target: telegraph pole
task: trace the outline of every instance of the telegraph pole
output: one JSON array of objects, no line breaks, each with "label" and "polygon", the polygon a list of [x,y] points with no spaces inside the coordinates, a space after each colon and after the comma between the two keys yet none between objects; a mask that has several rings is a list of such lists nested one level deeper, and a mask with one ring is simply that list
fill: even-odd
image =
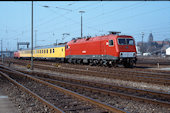
[{"label": "telegraph pole", "polygon": [[85,13],[85,11],[79,11],[80,14],[81,12],[81,39],[83,36],[83,21],[82,23],[83,20],[82,13]]},{"label": "telegraph pole", "polygon": [[3,52],[2,54],[3,49],[2,40],[1,41],[1,59],[2,57],[1,61],[2,59],[2,65],[3,63]]},{"label": "telegraph pole", "polygon": [[34,68],[33,63],[33,0],[32,3],[32,8],[31,13],[32,11],[32,15],[31,18],[32,16],[31,21],[32,24],[31,29],[31,70],[35,69]]},{"label": "telegraph pole", "polygon": [[142,57],[143,55],[143,41],[144,33],[142,31],[142,47],[141,51],[142,49],[141,53],[142,51]]}]

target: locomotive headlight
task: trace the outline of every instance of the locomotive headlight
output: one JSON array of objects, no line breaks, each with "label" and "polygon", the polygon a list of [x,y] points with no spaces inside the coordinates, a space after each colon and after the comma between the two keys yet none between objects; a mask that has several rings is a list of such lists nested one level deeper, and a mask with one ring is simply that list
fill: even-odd
[{"label": "locomotive headlight", "polygon": [[122,56],[124,54],[122,53],[119,55]]}]

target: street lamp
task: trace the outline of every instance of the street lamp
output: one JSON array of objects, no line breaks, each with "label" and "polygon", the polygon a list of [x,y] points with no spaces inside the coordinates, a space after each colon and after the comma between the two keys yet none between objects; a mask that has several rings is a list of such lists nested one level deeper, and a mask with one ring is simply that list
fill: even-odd
[{"label": "street lamp", "polygon": [[2,39],[1,42],[1,59],[2,57],[1,61],[2,59],[2,65],[3,63],[3,50]]},{"label": "street lamp", "polygon": [[83,27],[82,29],[83,25],[82,20],[83,22],[82,14],[86,12],[84,11],[79,11],[80,14],[81,12],[81,39],[83,35]]},{"label": "street lamp", "polygon": [[[72,12],[72,10],[64,8],[58,7],[54,7],[52,8],[56,8],[69,11]],[[52,6],[48,6],[46,5],[41,7],[49,8]]]},{"label": "street lamp", "polygon": [[[72,10],[64,8],[58,7],[53,7],[46,5],[45,5],[41,7],[48,8],[57,8],[62,10],[66,10],[72,12]],[[61,39],[64,39],[64,35],[71,35],[67,33],[65,33],[67,34],[63,33],[63,38]],[[56,41],[56,45],[58,45],[57,42],[57,38]],[[54,37],[54,32],[53,35]]]},{"label": "street lamp", "polygon": [[31,11],[32,13],[31,18],[32,16],[31,20],[31,24],[32,22],[31,27],[31,70],[33,70],[33,0],[32,3],[32,7]]},{"label": "street lamp", "polygon": [[142,49],[141,53],[142,51],[142,57],[143,55],[143,41],[144,33],[142,31],[142,46],[141,51]]}]

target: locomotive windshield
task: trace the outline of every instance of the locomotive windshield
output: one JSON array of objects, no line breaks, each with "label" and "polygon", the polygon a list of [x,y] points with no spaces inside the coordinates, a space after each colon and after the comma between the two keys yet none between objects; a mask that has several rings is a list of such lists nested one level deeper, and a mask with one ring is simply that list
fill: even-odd
[{"label": "locomotive windshield", "polygon": [[134,43],[133,39],[121,38],[119,38],[118,41],[119,45],[134,45]]}]

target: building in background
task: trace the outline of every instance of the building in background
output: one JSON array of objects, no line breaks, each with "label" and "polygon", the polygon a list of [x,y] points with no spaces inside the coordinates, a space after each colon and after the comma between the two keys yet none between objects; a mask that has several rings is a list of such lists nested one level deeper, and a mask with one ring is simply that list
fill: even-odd
[{"label": "building in background", "polygon": [[137,45],[139,48],[139,50],[143,50],[143,53],[146,53],[143,55],[157,55],[161,56],[166,54],[166,50],[169,46],[170,48],[170,40],[166,39],[165,39],[162,41],[154,41],[154,38],[152,33],[150,33],[148,38],[148,42],[143,42],[143,49],[141,49],[142,47],[142,42],[138,42]]},{"label": "building in background", "polygon": [[166,50],[166,56],[169,57],[170,57],[170,48],[169,46]]}]

